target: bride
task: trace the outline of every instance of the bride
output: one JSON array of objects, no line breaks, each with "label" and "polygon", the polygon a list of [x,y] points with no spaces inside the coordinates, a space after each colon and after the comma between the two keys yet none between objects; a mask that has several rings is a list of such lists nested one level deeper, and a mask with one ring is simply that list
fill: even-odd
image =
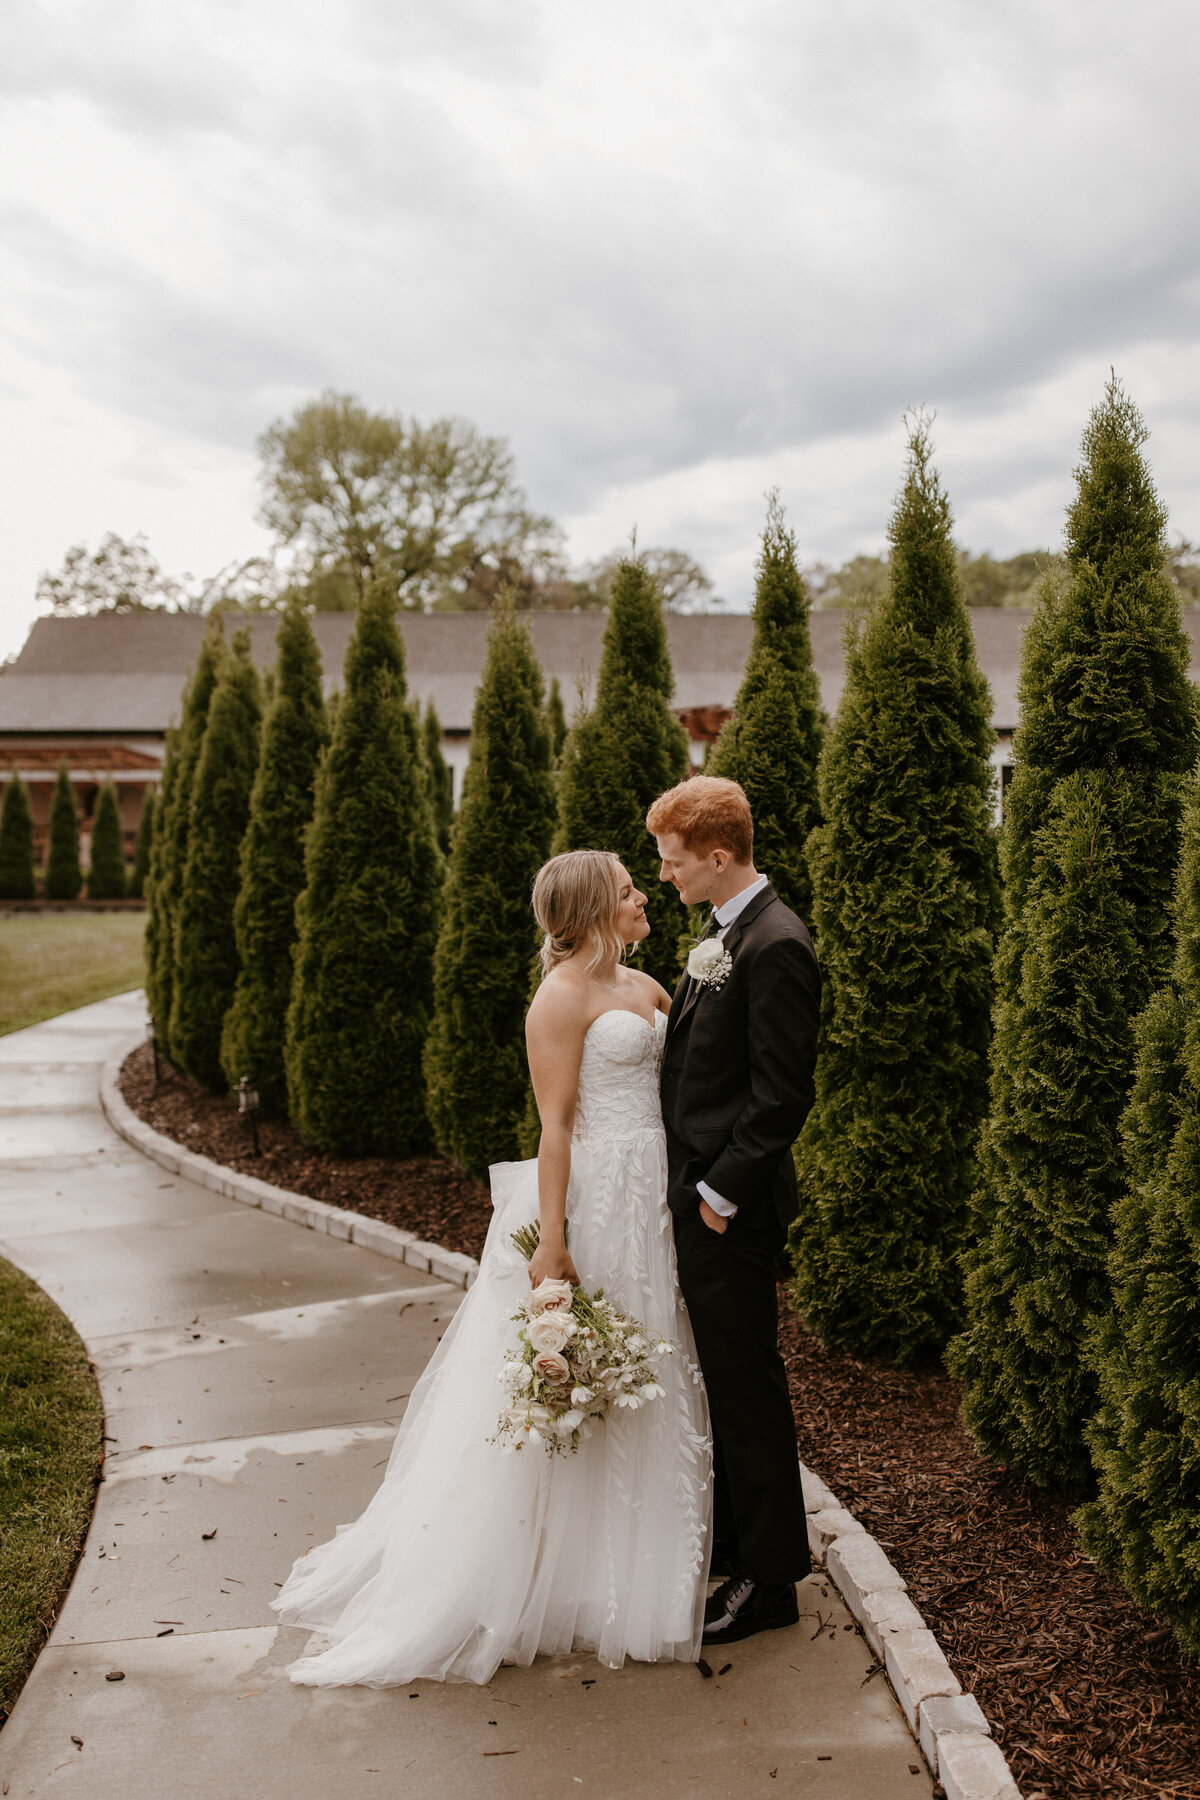
[{"label": "bride", "polygon": [[[658,1084],[669,997],[653,978],[622,966],[623,947],[647,936],[645,899],[615,856],[580,850],[551,859],[534,882],[533,910],[544,935],[541,982],[525,1024],[530,1068],[542,1129],[537,1162],[497,1164],[491,1170],[493,1212],[478,1275],[412,1394],[381,1487],[360,1518],[298,1560],[274,1605],[285,1622],[324,1634],[288,1672],[294,1682],[312,1686],[405,1684],[419,1677],[486,1683],[502,1662],[529,1664],[537,1654],[589,1649],[612,1668],[625,1660],[695,1660],[700,1651],[708,1554],[711,1454],[705,1398],[677,1282]],[[512,1453],[490,1442],[504,1398],[497,1376],[517,1331],[512,1318],[526,1285],[562,1277],[598,1289],[674,1347],[658,1378],[667,1393],[638,1410],[615,1413],[571,1454],[552,1457],[535,1444]],[[537,1216],[541,1244],[528,1266],[510,1236]]]}]

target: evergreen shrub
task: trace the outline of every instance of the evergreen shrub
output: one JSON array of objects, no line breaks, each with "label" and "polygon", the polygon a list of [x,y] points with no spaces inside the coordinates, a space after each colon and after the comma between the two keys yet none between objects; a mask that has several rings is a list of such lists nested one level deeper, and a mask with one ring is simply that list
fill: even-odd
[{"label": "evergreen shrub", "polygon": [[36,897],[33,825],[27,790],[15,770],[5,786],[3,807],[0,817],[0,900],[31,900]]},{"label": "evergreen shrub", "polygon": [[286,1033],[289,1116],[307,1138],[336,1154],[404,1156],[429,1143],[421,1059],[432,1005],[433,962],[442,871],[417,725],[406,697],[404,653],[388,591],[371,588],[360,607],[328,755],[323,764],[306,855],[306,886],[298,908],[299,937]]},{"label": "evergreen shrub", "polygon": [[261,712],[260,682],[251,658],[248,632],[240,631],[233,638],[214,688],[192,787],[186,861],[175,927],[175,954],[170,1033],[172,1057],[198,1084],[220,1093],[227,1086],[221,1060],[221,1039],[224,1016],[232,1000],[239,969],[233,916],[239,885],[240,846],[248,823],[251,792],[257,770]]},{"label": "evergreen shrub", "polygon": [[226,653],[220,618],[210,623],[184,695],[179,726],[175,730],[174,745],[169,734],[160,802],[156,810],[155,834],[151,855],[149,916],[147,922],[147,997],[162,1047],[177,1060],[170,1036],[176,954],[175,935],[190,833],[192,789],[213,693]]},{"label": "evergreen shrub", "polygon": [[817,772],[823,734],[819,688],[813,660],[809,623],[810,598],[797,566],[795,536],[787,527],[777,494],[771,494],[758,564],[753,640],[735,707],[705,765],[705,773],[737,781],[745,790],[754,818],[754,864],[768,874],[779,897],[806,921],[812,916],[812,889],[805,854],[806,839],[819,821]]},{"label": "evergreen shrub", "polygon": [[1175,914],[1177,940],[1172,979],[1154,997],[1136,1024],[1136,1079],[1122,1125],[1128,1188],[1115,1205],[1115,1241],[1108,1261],[1113,1304],[1094,1332],[1092,1361],[1098,1372],[1100,1405],[1085,1433],[1099,1483],[1099,1496],[1078,1514],[1085,1548],[1149,1611],[1169,1619],[1184,1653],[1200,1657],[1200,1062],[1200,784],[1193,782],[1185,815]]},{"label": "evergreen shrub", "polygon": [[134,862],[129,874],[127,890],[129,897],[142,899],[146,896],[154,829],[156,799],[154,789],[147,789],[143,801],[135,841]]},{"label": "evergreen shrub", "polygon": [[809,1323],[832,1344],[910,1364],[941,1348],[961,1318],[960,1256],[967,1230],[979,1127],[986,1110],[993,937],[999,906],[993,807],[990,706],[960,588],[948,502],[932,465],[927,420],[910,426],[906,480],[890,526],[889,589],[848,644],[844,693],[820,763],[819,801],[824,822],[807,840],[816,937],[825,978],[815,1103],[797,1150],[801,1208],[791,1238],[797,1273],[792,1298]]},{"label": "evergreen shrub", "polygon": [[560,756],[568,731],[567,721],[558,678],[554,676],[551,680],[546,703],[546,716],[552,755],[556,764]]},{"label": "evergreen shrub", "polygon": [[687,735],[670,708],[673,680],[661,596],[642,561],[627,559],[620,564],[613,581],[594,705],[577,720],[564,742],[559,775],[559,825],[554,846],[556,853],[580,847],[611,851],[621,859],[637,887],[647,895],[646,915],[651,933],[628,959],[672,989],[679,976],[678,938],[683,916],[674,888],[660,882],[656,846],[645,826],[645,815],[655,797],[688,776]]},{"label": "evergreen shrub", "polygon": [[1177,595],[1164,569],[1165,521],[1141,447],[1147,435],[1140,415],[1114,378],[1084,433],[1077,495],[1068,513],[1065,583],[1048,578],[1022,647],[1021,716],[1003,834],[1004,922],[998,953],[990,1118],[982,1143],[978,1243],[968,1254],[968,1326],[950,1347],[949,1364],[963,1382],[965,1421],[982,1450],[1039,1484],[1081,1492],[1092,1479],[1082,1432],[1098,1401],[1087,1341],[1110,1305],[1106,1262],[1112,1235],[1111,1210],[1124,1187],[1119,1126],[1134,1074],[1134,1021],[1169,971],[1171,894],[1185,785],[1197,753],[1197,705]]},{"label": "evergreen shrub", "polygon": [[539,940],[530,905],[533,878],[549,855],[555,809],[550,739],[543,707],[542,680],[529,635],[509,606],[499,606],[494,614],[482,678],[476,694],[467,767],[444,898],[436,953],[433,1021],[424,1057],[430,1119],[438,1146],[473,1174],[484,1174],[489,1163],[515,1159],[520,1153],[519,1130],[525,1106],[528,1078],[523,1035],[530,967]]},{"label": "evergreen shrub", "polygon": [[421,726],[430,786],[431,805],[438,845],[443,857],[448,858],[450,854],[452,830],[454,823],[453,776],[442,750],[442,728],[433,703],[428,701]]},{"label": "evergreen shrub", "polygon": [[221,1063],[230,1089],[248,1074],[265,1110],[282,1115],[286,1110],[285,1036],[296,938],[296,904],[304,885],[304,842],[313,811],[318,764],[327,739],[320,656],[311,625],[303,607],[294,601],[285,611],[278,630],[275,694],[263,724],[260,756],[250,798],[249,821],[239,851],[239,888],[233,915],[238,967],[233,997],[222,1026]]},{"label": "evergreen shrub", "polygon": [[124,848],[118,798],[111,780],[101,788],[92,824],[90,864],[87,880],[87,894],[90,899],[115,899],[125,897],[126,887]]},{"label": "evergreen shrub", "polygon": [[78,815],[75,798],[66,763],[62,762],[59,766],[52,803],[45,880],[46,898],[54,900],[74,900],[80,893],[83,882],[79,851]]}]

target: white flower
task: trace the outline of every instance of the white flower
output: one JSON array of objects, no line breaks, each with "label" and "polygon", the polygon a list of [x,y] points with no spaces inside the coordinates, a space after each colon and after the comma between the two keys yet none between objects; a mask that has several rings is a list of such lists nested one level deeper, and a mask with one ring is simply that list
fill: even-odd
[{"label": "white flower", "polygon": [[688,956],[687,972],[698,985],[719,988],[732,970],[732,959],[719,939],[710,936],[695,945]]},{"label": "white flower", "polygon": [[573,1295],[571,1282],[547,1277],[534,1288],[524,1302],[524,1310],[532,1317],[548,1311],[569,1311]]},{"label": "white flower", "polygon": [[536,1353],[561,1351],[571,1335],[571,1322],[566,1315],[558,1311],[543,1312],[531,1321],[525,1332],[528,1342]]},{"label": "white flower", "polygon": [[593,1391],[585,1386],[579,1385],[572,1388],[571,1399],[572,1407],[586,1406],[593,1398]]}]

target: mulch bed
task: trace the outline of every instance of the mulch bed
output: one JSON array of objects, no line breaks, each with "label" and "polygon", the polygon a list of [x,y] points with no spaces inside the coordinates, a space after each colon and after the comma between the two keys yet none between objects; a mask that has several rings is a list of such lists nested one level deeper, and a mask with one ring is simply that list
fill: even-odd
[{"label": "mulch bed", "polygon": [[[800,1453],[887,1550],[966,1690],[976,1694],[1028,1800],[1200,1800],[1200,1666],[1182,1659],[1167,1629],[1143,1613],[1078,1548],[1066,1502],[1031,1488],[978,1456],[960,1421],[957,1384],[937,1368],[915,1373],[856,1359],[825,1347],[792,1311],[780,1289],[781,1336],[791,1384]],[[207,1095],[166,1065],[156,1088],[150,1047],[142,1046],[125,1063],[120,1084],[129,1105],[152,1127],[217,1161],[291,1189],[392,1223],[446,1247],[478,1256],[491,1214],[487,1188],[442,1157],[337,1159],[313,1150],[284,1122],[260,1121],[261,1156],[255,1157],[234,1099]]]},{"label": "mulch bed", "polygon": [[1049,1800],[1197,1800],[1200,1795],[1200,1666],[1183,1660],[1163,1624],[1149,1617],[1079,1549],[1066,1501],[1030,1487],[978,1456],[960,1420],[958,1385],[940,1370],[911,1373],[828,1349],[790,1309],[781,1290],[781,1322],[801,1455],[886,1549],[966,1691],[975,1693],[1027,1799],[1042,1793]]}]

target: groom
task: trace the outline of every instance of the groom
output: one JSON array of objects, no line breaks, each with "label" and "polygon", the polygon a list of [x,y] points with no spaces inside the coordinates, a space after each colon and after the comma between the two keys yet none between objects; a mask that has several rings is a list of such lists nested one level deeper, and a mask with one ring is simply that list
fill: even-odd
[{"label": "groom", "polygon": [[807,929],[753,866],[753,821],[744,790],[730,780],[696,776],[659,796],[646,817],[661,859],[661,880],[673,883],[685,905],[712,904],[708,935],[722,946],[694,953],[670,1009],[661,1083],[679,1276],[707,1389],[714,1440],[714,1573],[727,1577],[707,1602],[703,1643],[717,1646],[798,1620],[795,1585],[811,1568],[794,1424],[777,1334],[776,1271],[798,1203],[791,1149],[813,1102],[820,989],[820,973]]}]

